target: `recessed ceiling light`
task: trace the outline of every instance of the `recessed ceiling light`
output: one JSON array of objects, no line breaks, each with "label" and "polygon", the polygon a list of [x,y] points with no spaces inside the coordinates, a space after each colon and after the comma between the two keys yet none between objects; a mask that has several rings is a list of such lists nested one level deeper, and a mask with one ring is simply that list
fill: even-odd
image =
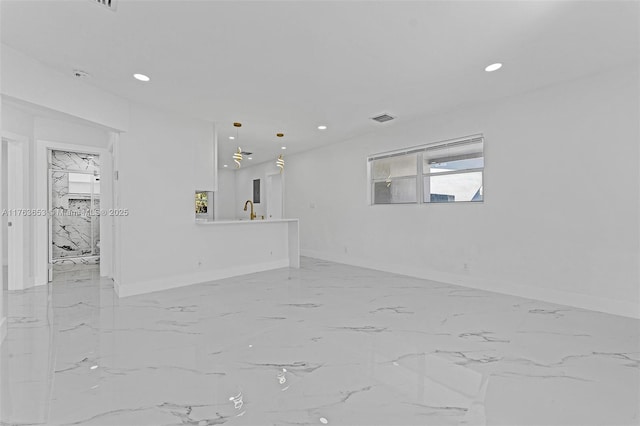
[{"label": "recessed ceiling light", "polygon": [[137,73],[133,75],[136,79],[141,81],[146,82],[150,81],[150,78],[147,76],[143,74],[139,74]]},{"label": "recessed ceiling light", "polygon": [[487,72],[492,72],[497,70],[501,68],[503,64],[499,63],[495,63],[486,67],[485,70]]},{"label": "recessed ceiling light", "polygon": [[248,160],[252,160],[252,157],[248,157]]},{"label": "recessed ceiling light", "polygon": [[223,167],[226,168],[229,166],[226,164],[224,164]]},{"label": "recessed ceiling light", "polygon": [[327,128],[327,126],[325,125],[319,125],[317,128],[320,130],[326,130]]},{"label": "recessed ceiling light", "polygon": [[229,136],[230,141],[231,140],[234,140],[236,138],[233,136]]},{"label": "recessed ceiling light", "polygon": [[282,146],[281,148],[282,150],[286,150],[288,148],[286,146]]}]

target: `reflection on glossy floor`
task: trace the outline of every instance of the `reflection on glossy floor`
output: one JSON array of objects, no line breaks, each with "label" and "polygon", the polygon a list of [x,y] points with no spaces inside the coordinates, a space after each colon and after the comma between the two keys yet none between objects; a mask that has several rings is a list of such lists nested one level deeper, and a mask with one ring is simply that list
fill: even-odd
[{"label": "reflection on glossy floor", "polygon": [[56,283],[79,282],[89,280],[100,280],[100,263],[91,263],[85,264],[79,263],[81,264],[55,264],[52,266],[53,272],[53,281]]},{"label": "reflection on glossy floor", "polygon": [[284,269],[118,300],[109,280],[74,280],[9,295],[9,334],[1,352],[1,424],[210,425],[431,425],[639,424],[640,321],[304,258],[300,270]]}]

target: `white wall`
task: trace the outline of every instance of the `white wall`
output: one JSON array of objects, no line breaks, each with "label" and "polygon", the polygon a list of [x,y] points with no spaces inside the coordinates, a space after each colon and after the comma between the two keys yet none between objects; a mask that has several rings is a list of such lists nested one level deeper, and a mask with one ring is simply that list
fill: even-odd
[{"label": "white wall", "polygon": [[196,188],[196,175],[193,165],[196,144],[201,140],[212,140],[212,127],[206,122],[178,118],[165,112],[145,108],[138,105],[131,105],[131,125],[129,131],[120,136],[118,167],[120,194],[120,208],[129,209],[129,216],[118,219],[121,225],[121,285],[158,276],[179,274],[181,270],[191,270],[194,262],[188,258],[192,247],[189,237],[195,221],[194,204],[194,192]]},{"label": "white wall", "polygon": [[3,95],[7,96],[74,116],[118,130],[126,130],[128,126],[128,102],[124,99],[90,85],[79,79],[57,72],[34,59],[21,53],[2,43],[1,48],[1,90]]},{"label": "white wall", "polygon": [[233,170],[223,169],[218,169],[218,180],[217,191],[215,195],[215,202],[216,220],[232,220],[236,218],[236,186],[235,182],[236,174]]},{"label": "white wall", "polygon": [[245,159],[243,166],[239,169],[235,169],[236,179],[235,183],[236,197],[236,201],[235,210],[236,218],[249,218],[249,211],[243,211],[244,205],[247,200],[253,200],[253,179],[260,179],[260,203],[254,205],[255,212],[258,218],[264,215],[266,218],[267,211],[266,175],[279,172],[279,170],[275,164],[275,157],[274,160],[269,162],[265,162],[255,165],[245,164],[249,161]]},{"label": "white wall", "polygon": [[195,143],[193,151],[193,169],[195,173],[194,183],[195,189],[205,191],[215,191],[217,188],[217,133],[213,123],[207,123],[210,129],[208,138],[198,138],[193,141]]},{"label": "white wall", "polygon": [[[639,272],[639,134],[638,67],[633,66],[494,102],[473,106],[409,122],[398,121],[381,126],[379,132],[287,158],[286,215],[299,218],[302,254],[468,286],[637,317],[640,317]],[[367,206],[366,156],[370,154],[478,133],[485,134],[485,203]]]},{"label": "white wall", "polygon": [[1,102],[2,104],[1,121],[2,127],[2,131],[7,131],[13,134],[20,135],[28,139],[33,139],[34,121],[34,117],[32,113],[27,112],[25,107],[2,96]]},{"label": "white wall", "polygon": [[104,148],[108,146],[109,140],[109,133],[106,128],[102,128],[94,126],[89,123],[81,124],[68,121],[61,118],[54,119],[45,117],[34,117],[34,140],[42,140],[94,147]]}]

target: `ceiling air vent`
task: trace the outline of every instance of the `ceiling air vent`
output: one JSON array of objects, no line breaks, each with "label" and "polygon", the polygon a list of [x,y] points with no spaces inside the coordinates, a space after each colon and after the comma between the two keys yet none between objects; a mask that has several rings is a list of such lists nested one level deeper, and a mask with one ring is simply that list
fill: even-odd
[{"label": "ceiling air vent", "polygon": [[116,9],[117,4],[117,0],[89,0],[92,2],[105,7],[109,9],[110,10],[115,11]]},{"label": "ceiling air vent", "polygon": [[393,120],[395,117],[389,115],[385,113],[385,114],[380,115],[375,117],[372,117],[372,121],[373,120],[377,122],[382,123]]},{"label": "ceiling air vent", "polygon": [[90,76],[90,74],[85,71],[78,69],[74,69],[73,72],[73,76],[77,78],[86,78]]}]

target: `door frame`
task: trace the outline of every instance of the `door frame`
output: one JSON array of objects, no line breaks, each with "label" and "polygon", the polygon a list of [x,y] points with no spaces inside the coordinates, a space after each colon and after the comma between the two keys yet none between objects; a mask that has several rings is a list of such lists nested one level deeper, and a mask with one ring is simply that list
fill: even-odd
[{"label": "door frame", "polygon": [[28,170],[28,138],[24,136],[2,130],[1,140],[7,143],[7,206],[2,206],[2,209],[18,209],[24,213],[9,215],[7,232],[8,250],[7,256],[8,264],[8,290],[22,290],[31,286],[32,282],[28,278],[25,251],[25,229],[28,216],[26,211],[31,211],[25,192],[27,178],[26,174]]},{"label": "door frame", "polygon": [[[101,210],[113,209],[113,186],[113,164],[110,150],[105,148],[46,140],[36,140],[36,208],[45,210],[49,209],[49,173],[48,150],[57,150],[92,154],[100,156],[101,195],[100,206]],[[49,221],[47,216],[36,217],[35,270],[34,285],[47,285],[49,274]],[[108,240],[112,236],[113,217],[108,215],[100,215],[101,252],[100,257],[100,275],[110,277],[112,273],[111,263],[112,255],[112,245]],[[104,235],[107,241],[102,240]]]},{"label": "door frame", "polygon": [[271,209],[273,191],[272,184],[272,178],[275,176],[280,176],[281,180],[281,217],[276,219],[283,219],[285,216],[285,205],[284,188],[285,184],[284,171],[281,172],[267,173],[265,177],[266,177],[266,188],[267,212],[266,210],[267,219],[270,219],[270,215]]}]

